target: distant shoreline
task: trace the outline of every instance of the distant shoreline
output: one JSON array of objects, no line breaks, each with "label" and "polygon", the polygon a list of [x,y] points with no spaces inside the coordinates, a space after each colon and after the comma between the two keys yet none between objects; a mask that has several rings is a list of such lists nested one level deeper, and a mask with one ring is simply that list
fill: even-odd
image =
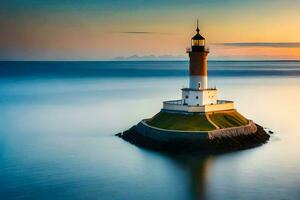
[{"label": "distant shoreline", "polygon": [[[188,72],[188,61],[7,61],[9,62],[0,61],[0,78],[17,77],[67,77],[69,78],[106,77],[185,77]],[[215,77],[220,77],[271,76],[279,76],[300,77],[300,61],[255,61],[209,61],[210,68],[209,71],[210,76]]]}]

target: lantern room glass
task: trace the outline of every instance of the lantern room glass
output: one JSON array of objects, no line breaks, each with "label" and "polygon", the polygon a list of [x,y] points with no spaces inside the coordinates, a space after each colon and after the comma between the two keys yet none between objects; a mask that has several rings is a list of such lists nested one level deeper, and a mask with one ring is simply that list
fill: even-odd
[{"label": "lantern room glass", "polygon": [[192,46],[205,46],[205,40],[192,40]]}]

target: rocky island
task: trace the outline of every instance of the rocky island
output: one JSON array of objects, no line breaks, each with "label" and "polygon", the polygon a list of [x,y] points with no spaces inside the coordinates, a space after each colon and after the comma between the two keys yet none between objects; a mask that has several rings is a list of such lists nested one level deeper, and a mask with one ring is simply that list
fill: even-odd
[{"label": "rocky island", "polygon": [[191,48],[187,49],[190,58],[189,71],[189,88],[182,88],[182,98],[178,100],[165,101],[160,112],[151,118],[142,120],[127,131],[116,135],[134,144],[148,148],[157,150],[174,151],[222,151],[242,149],[253,147],[266,143],[270,136],[261,126],[243,116],[235,109],[233,101],[221,100],[217,99],[217,89],[208,87],[207,78],[207,56],[209,51],[205,46],[205,38],[200,33],[197,22],[196,34],[191,40]]}]

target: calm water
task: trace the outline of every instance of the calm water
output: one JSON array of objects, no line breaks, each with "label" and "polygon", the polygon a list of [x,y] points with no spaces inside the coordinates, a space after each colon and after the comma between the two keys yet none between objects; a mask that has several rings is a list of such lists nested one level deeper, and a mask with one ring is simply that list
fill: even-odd
[{"label": "calm water", "polygon": [[170,155],[138,148],[113,135],[130,127],[141,119],[150,117],[159,111],[163,100],[180,98],[180,88],[188,84],[187,73],[187,62],[75,62],[71,63],[57,62],[0,62],[0,199],[95,199],[108,200],[131,199],[170,199],[174,200],[193,199],[300,199],[300,133],[299,129],[300,97],[300,62],[210,62],[209,81],[211,86],[217,85],[220,99],[235,99],[236,106],[241,113],[275,132],[268,144],[253,149],[217,155]]}]

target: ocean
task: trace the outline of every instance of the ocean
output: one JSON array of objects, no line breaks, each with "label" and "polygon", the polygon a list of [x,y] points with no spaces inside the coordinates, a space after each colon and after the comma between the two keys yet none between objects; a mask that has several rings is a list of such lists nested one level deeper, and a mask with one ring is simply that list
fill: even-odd
[{"label": "ocean", "polygon": [[219,200],[241,199],[245,200],[260,199],[276,199],[295,200],[300,198],[300,133],[298,129],[300,108],[300,62],[294,61],[212,61],[208,63],[209,85],[218,88],[219,99],[234,100],[238,111],[274,133],[268,143],[256,148],[214,155],[205,155],[197,153],[183,154],[170,154],[152,151],[135,146],[113,135],[129,128],[143,119],[151,117],[162,109],[162,101],[179,99],[181,95],[180,89],[188,85],[188,61],[155,61],[121,62],[0,62],[0,199],[97,199],[106,200],[133,199],[146,200],[150,199],[191,200],[196,199]]}]

